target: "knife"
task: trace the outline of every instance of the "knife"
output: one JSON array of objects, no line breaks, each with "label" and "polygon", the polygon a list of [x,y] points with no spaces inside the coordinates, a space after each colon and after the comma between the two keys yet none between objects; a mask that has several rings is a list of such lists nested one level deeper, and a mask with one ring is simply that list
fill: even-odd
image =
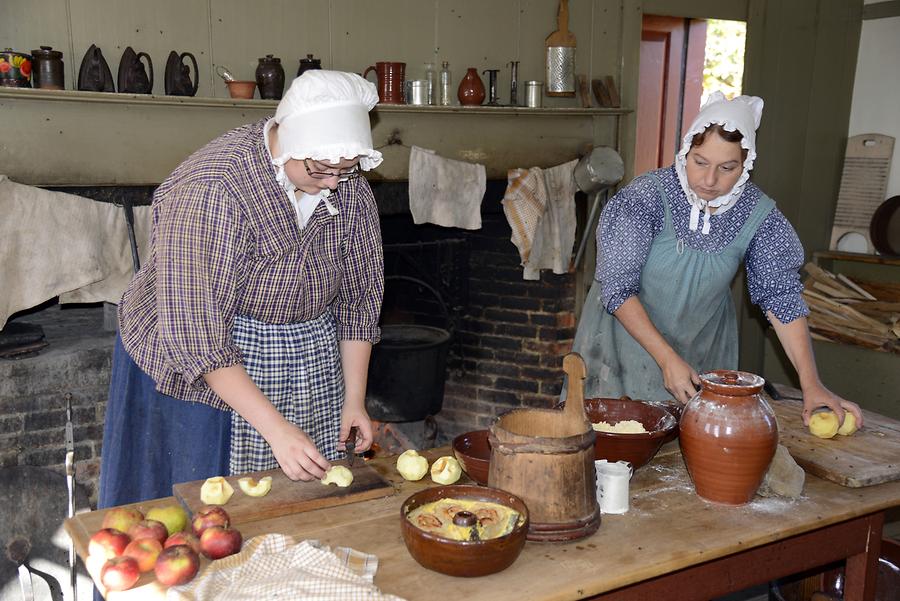
[{"label": "knife", "polygon": [[345,449],[347,457],[348,466],[352,466],[354,462],[355,454],[356,441],[358,430],[357,426],[352,426],[347,439],[345,442]]},{"label": "knife", "polygon": [[[70,518],[74,517],[75,454],[71,401],[72,397],[70,393],[65,393],[66,407],[65,444],[66,445],[65,468],[67,482],[68,502],[67,516]],[[69,549],[70,595],[71,601],[77,601],[77,587],[76,564],[77,558],[74,545],[74,540],[70,540]]]}]

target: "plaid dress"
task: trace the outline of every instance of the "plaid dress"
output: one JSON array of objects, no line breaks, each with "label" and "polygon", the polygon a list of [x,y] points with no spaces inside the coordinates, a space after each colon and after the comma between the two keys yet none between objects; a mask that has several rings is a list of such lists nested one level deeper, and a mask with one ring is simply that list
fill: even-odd
[{"label": "plaid dress", "polygon": [[[245,316],[236,316],[232,333],[235,344],[241,349],[243,364],[251,378],[284,417],[306,433],[325,457],[332,461],[339,455],[336,449],[344,394],[344,387],[334,317],[327,311],[319,317],[308,321],[286,324],[267,324]],[[267,442],[243,417],[231,411],[230,474],[235,474],[277,468],[278,464]]]}]

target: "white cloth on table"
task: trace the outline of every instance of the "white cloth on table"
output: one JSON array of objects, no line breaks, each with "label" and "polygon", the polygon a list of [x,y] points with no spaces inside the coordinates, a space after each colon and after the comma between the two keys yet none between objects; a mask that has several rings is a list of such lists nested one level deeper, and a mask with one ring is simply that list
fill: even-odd
[{"label": "white cloth on table", "polygon": [[295,541],[292,537],[280,534],[268,534],[255,537],[246,542],[239,553],[213,562],[189,583],[168,588],[167,601],[256,601],[264,599],[302,599],[312,601],[403,601],[398,597],[382,593],[373,583],[378,564],[378,557],[343,547],[336,547],[334,551],[314,540]]},{"label": "white cloth on table", "polygon": [[[13,313],[33,307],[57,296],[61,303],[119,302],[122,294],[133,276],[133,264],[123,210],[120,206],[13,182],[4,175],[0,176],[0,263],[0,328]],[[151,207],[134,207],[135,228],[140,257],[147,257],[151,217]]]},{"label": "white cloth on table", "polygon": [[409,188],[410,210],[416,224],[427,223],[470,230],[481,229],[481,204],[486,188],[486,172],[483,165],[449,159],[439,156],[432,150],[413,146],[410,153],[409,166]]},{"label": "white cloth on table", "polygon": [[503,208],[512,231],[511,241],[518,248],[523,268],[523,280],[539,280],[541,269],[550,269],[557,274],[567,273],[575,240],[576,222],[574,195],[577,189],[574,177],[577,159],[549,168],[512,169],[508,173],[508,185],[502,202]]}]

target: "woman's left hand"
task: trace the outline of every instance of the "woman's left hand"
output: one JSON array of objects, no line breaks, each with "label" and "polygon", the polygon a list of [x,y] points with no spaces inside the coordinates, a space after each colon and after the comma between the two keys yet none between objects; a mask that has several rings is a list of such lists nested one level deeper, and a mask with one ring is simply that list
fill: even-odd
[{"label": "woman's left hand", "polygon": [[352,427],[356,426],[358,430],[355,446],[355,453],[361,453],[368,450],[371,446],[373,442],[373,429],[371,420],[365,409],[354,409],[346,406],[342,412],[341,425],[337,447],[338,450],[346,450],[345,442],[349,436],[350,431]]},{"label": "woman's left hand", "polygon": [[836,395],[819,383],[818,385],[813,386],[809,386],[803,389],[803,402],[804,406],[802,417],[804,425],[808,425],[810,417],[815,409],[822,407],[827,407],[833,411],[837,416],[841,424],[843,424],[845,411],[852,413],[856,419],[857,427],[862,427],[863,423],[863,417],[860,409],[857,404],[842,398]]}]

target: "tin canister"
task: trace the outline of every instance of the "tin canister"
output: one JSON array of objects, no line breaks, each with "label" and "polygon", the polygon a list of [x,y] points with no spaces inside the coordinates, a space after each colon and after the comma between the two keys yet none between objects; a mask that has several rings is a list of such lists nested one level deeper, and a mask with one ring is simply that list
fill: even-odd
[{"label": "tin canister", "polygon": [[426,80],[411,80],[409,84],[408,104],[413,105],[427,105],[428,103],[429,82]]},{"label": "tin canister", "polygon": [[528,107],[541,107],[542,105],[543,82],[539,81],[525,81],[525,105]]}]

